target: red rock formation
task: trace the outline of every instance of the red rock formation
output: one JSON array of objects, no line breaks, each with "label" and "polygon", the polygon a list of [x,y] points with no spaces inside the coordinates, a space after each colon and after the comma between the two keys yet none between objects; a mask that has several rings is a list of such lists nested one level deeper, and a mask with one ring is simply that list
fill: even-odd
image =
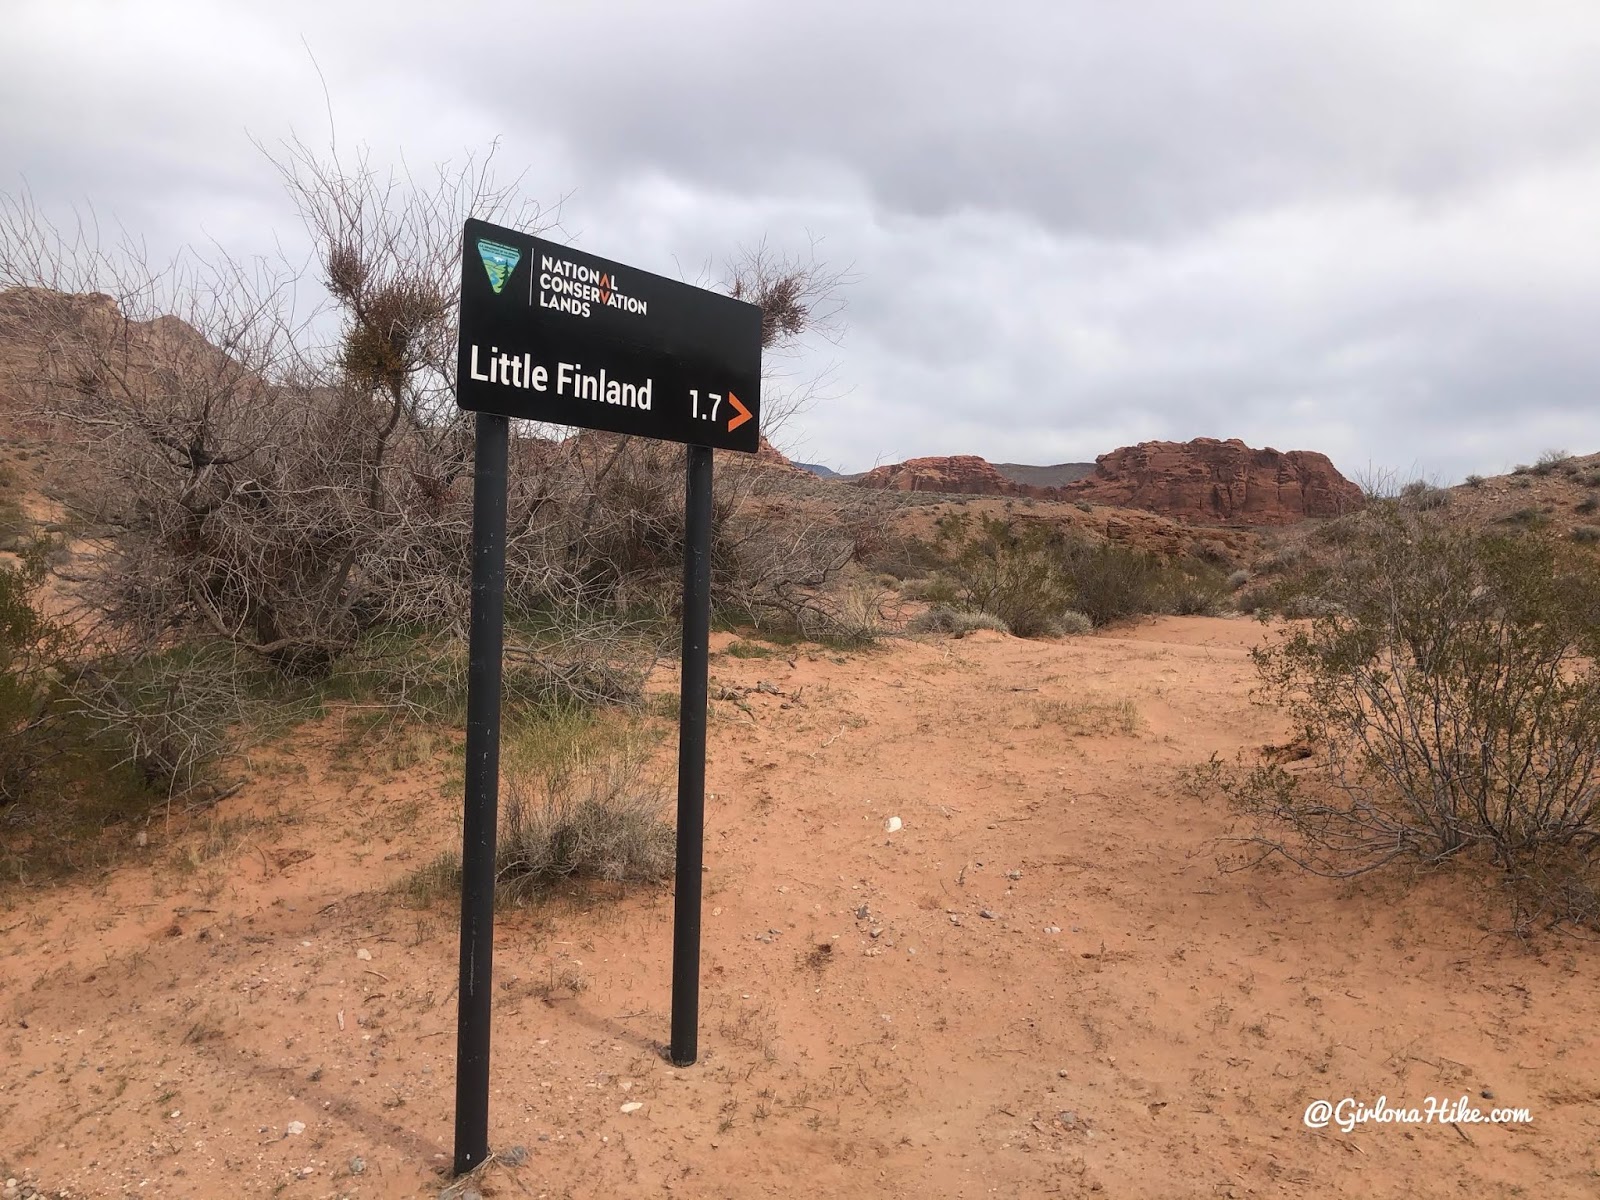
[{"label": "red rock formation", "polygon": [[1290,523],[1308,517],[1329,517],[1361,507],[1361,489],[1343,477],[1324,454],[1311,451],[1255,450],[1238,439],[1199,438],[1186,443],[1146,442],[1098,456],[1095,475],[1057,490],[1064,498],[1083,499],[1095,503],[1150,510],[1191,522],[1266,525]]},{"label": "red rock formation", "polygon": [[858,486],[891,490],[961,494],[998,495],[1045,495],[1053,489],[1034,488],[1012,482],[981,457],[969,455],[915,458],[902,463],[877,467],[855,481]]},{"label": "red rock formation", "polygon": [[1285,524],[1306,518],[1332,516],[1361,507],[1361,489],[1344,478],[1321,452],[1254,450],[1238,439],[1199,438],[1187,443],[1147,442],[1099,456],[1093,476],[1055,488],[1014,482],[981,457],[967,455],[921,458],[877,468],[855,481],[858,486],[906,491],[1027,497],[1083,501],[1116,507],[1142,509],[1193,523],[1251,526]]}]

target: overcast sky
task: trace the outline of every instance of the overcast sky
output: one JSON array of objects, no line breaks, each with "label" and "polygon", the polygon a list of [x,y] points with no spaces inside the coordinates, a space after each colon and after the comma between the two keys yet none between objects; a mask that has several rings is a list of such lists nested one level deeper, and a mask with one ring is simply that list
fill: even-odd
[{"label": "overcast sky", "polygon": [[539,202],[562,202],[563,233],[582,249],[663,274],[693,277],[753,241],[818,255],[853,274],[843,335],[781,365],[793,382],[827,374],[822,398],[779,439],[795,457],[852,471],[921,454],[977,453],[996,461],[1084,461],[1132,441],[1210,436],[1326,453],[1351,477],[1381,468],[1453,481],[1470,471],[1496,473],[1551,448],[1600,452],[1600,11],[1594,0],[1199,0],[769,3],[716,0],[453,3],[215,0],[0,0],[0,190],[26,186],[47,210],[88,202],[161,248],[209,237],[240,255],[303,242],[278,179],[251,142],[328,134],[320,65],[342,144],[367,143],[376,158],[423,165],[501,143],[497,161]]}]

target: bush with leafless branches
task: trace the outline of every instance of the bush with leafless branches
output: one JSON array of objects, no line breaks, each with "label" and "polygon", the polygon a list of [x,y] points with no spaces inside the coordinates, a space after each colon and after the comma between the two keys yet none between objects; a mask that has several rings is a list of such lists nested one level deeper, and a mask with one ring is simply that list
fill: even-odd
[{"label": "bush with leafless branches", "polygon": [[[487,162],[474,161],[423,180],[382,171],[360,156],[345,162],[291,142],[273,160],[317,250],[314,280],[279,264],[188,254],[158,267],[130,243],[105,244],[92,224],[56,227],[25,198],[0,199],[0,339],[35,350],[23,391],[68,434],[77,451],[76,503],[90,532],[93,565],[73,581],[83,604],[79,626],[122,653],[157,650],[200,635],[246,651],[287,677],[320,678],[369,642],[373,630],[427,630],[432,672],[455,672],[468,600],[472,450],[470,419],[453,404],[460,227],[468,215],[542,231],[551,216],[495,182]],[[683,547],[680,448],[590,434],[558,440],[550,429],[517,422],[508,506],[508,611],[615,616],[670,608]],[[816,595],[850,562],[864,520],[823,503],[794,503],[803,482],[781,468],[742,459],[719,470],[714,578],[721,604],[795,619],[816,608]],[[839,276],[812,259],[783,260],[760,247],[731,266],[728,290],[763,306],[765,343],[775,349],[836,320]],[[619,646],[616,621],[597,624],[603,659]],[[579,689],[599,696],[616,690],[616,678]],[[326,299],[305,308],[314,283]],[[548,645],[527,660],[551,664]],[[588,666],[566,676],[593,680]]]}]

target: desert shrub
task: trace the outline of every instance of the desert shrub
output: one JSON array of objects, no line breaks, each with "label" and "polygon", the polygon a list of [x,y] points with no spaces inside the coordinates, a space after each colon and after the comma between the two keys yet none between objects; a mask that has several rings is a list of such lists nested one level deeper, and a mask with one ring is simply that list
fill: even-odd
[{"label": "desert shrub", "polygon": [[1528,506],[1516,510],[1509,514],[1498,519],[1499,523],[1528,528],[1538,528],[1548,523],[1548,517],[1540,508]]},{"label": "desert shrub", "polygon": [[943,561],[936,547],[925,538],[881,533],[867,541],[858,551],[858,560],[871,569],[902,581],[925,578],[938,568]]},{"label": "desert shrub", "polygon": [[1600,542],[1600,526],[1584,524],[1573,528],[1570,535],[1573,541],[1584,543],[1591,543]]},{"label": "desert shrub", "polygon": [[1600,469],[1592,469],[1582,473],[1578,477],[1578,481],[1585,486],[1593,488],[1600,487]]},{"label": "desert shrub", "polygon": [[46,572],[46,548],[41,544],[28,547],[15,567],[0,564],[0,813],[30,792],[37,775],[53,754],[52,740],[57,694],[53,676],[65,653],[65,631],[41,614],[34,596]]},{"label": "desert shrub", "polygon": [[1534,475],[1545,476],[1566,465],[1571,461],[1572,456],[1563,449],[1549,449],[1541,454],[1531,470]]},{"label": "desert shrub", "polygon": [[1152,610],[1169,612],[1175,615],[1217,615],[1231,599],[1232,588],[1219,568],[1203,562],[1165,564],[1165,602],[1163,607]]},{"label": "desert shrub", "polygon": [[1517,464],[1510,473],[1514,476],[1524,476],[1530,473],[1532,469],[1528,464]]},{"label": "desert shrub", "polygon": [[650,775],[649,742],[637,729],[612,730],[581,717],[567,717],[532,725],[506,755],[505,784],[506,801],[497,848],[497,891],[501,900],[518,901],[535,897],[562,881],[587,879],[617,882],[657,882],[671,877],[674,859],[674,828],[663,819],[666,798],[661,783]]},{"label": "desert shrub", "polygon": [[1241,568],[1230,573],[1226,580],[1230,589],[1235,590],[1241,588],[1255,577],[1248,569]]},{"label": "desert shrub", "polygon": [[[110,860],[112,856],[101,835],[108,826],[137,819],[193,781],[205,763],[198,757],[190,762],[195,769],[179,779],[135,740],[126,723],[109,718],[85,698],[93,691],[72,630],[42,614],[38,598],[50,547],[41,541],[30,543],[15,566],[0,564],[0,878],[27,881]],[[181,714],[184,699],[165,695],[151,703],[174,719],[201,720]]]},{"label": "desert shrub", "polygon": [[1466,476],[1464,481],[1467,486],[1475,488],[1481,487],[1486,479],[1480,474],[1473,473]]},{"label": "desert shrub", "polygon": [[1531,488],[1532,484],[1531,478],[1525,474],[1521,476],[1514,476],[1511,480],[1511,486],[1516,488],[1523,489]]},{"label": "desert shrub", "polygon": [[1053,631],[1059,636],[1083,636],[1092,633],[1094,629],[1093,621],[1083,612],[1076,610],[1067,610],[1056,618]]},{"label": "desert shrub", "polygon": [[906,622],[906,632],[916,634],[943,634],[960,637],[977,630],[991,630],[1009,634],[1011,631],[1004,621],[990,613],[958,609],[943,605],[938,605]]},{"label": "desert shrub", "polygon": [[1047,635],[1054,620],[1073,603],[1074,592],[1063,571],[1058,537],[1046,526],[1034,523],[1020,524],[985,516],[975,524],[963,513],[940,518],[936,543],[946,560],[946,574],[952,582],[957,605],[964,610],[994,614],[1018,637]]},{"label": "desert shrub", "polygon": [[1600,565],[1551,539],[1451,529],[1431,517],[1394,506],[1369,512],[1363,538],[1306,582],[1327,610],[1273,645],[1254,652],[1265,692],[1286,706],[1317,755],[1317,770],[1303,775],[1270,764],[1232,781],[1228,788],[1256,822],[1255,841],[1309,870],[1336,876],[1356,875],[1407,860],[1427,864],[1481,853],[1517,882],[1536,881],[1547,898],[1554,872],[1588,888],[1587,855],[1600,840],[1600,634]]},{"label": "desert shrub", "polygon": [[1600,509],[1600,498],[1592,493],[1574,505],[1574,511],[1584,515],[1589,515]]},{"label": "desert shrub", "polygon": [[1402,487],[1400,495],[1401,502],[1408,506],[1424,511],[1446,507],[1450,502],[1451,497],[1448,489],[1436,486],[1424,480],[1415,480]]}]

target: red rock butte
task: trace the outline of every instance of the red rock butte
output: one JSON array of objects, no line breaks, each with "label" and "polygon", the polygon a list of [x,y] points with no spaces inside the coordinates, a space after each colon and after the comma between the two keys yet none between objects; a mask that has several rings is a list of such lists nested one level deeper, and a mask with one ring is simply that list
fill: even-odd
[{"label": "red rock butte", "polygon": [[1336,516],[1362,506],[1362,490],[1346,479],[1321,452],[1254,449],[1237,439],[1198,438],[1188,442],[1144,442],[1099,456],[1092,476],[1054,488],[1014,482],[981,457],[966,455],[914,459],[872,470],[857,481],[859,486],[897,490],[1081,500],[1098,504],[1151,511],[1189,522],[1251,526],[1287,524],[1307,518]]}]

